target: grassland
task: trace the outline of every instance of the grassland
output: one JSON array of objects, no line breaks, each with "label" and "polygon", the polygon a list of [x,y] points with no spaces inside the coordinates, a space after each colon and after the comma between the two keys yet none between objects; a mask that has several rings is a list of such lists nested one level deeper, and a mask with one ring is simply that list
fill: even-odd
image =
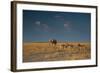
[{"label": "grassland", "polygon": [[90,59],[91,57],[91,49],[90,44],[85,42],[86,43],[80,43],[80,44],[84,45],[84,47],[80,47],[76,45],[79,44],[76,42],[72,43],[74,42],[70,42],[70,44],[74,45],[74,47],[69,47],[61,48],[60,45],[61,44],[63,43],[57,43],[57,45],[55,46],[48,45],[50,44],[45,42],[43,43],[42,41],[41,43],[37,42],[38,43],[24,43],[23,46],[23,62],[32,62],[47,61],[53,61],[68,60],[79,60]]}]

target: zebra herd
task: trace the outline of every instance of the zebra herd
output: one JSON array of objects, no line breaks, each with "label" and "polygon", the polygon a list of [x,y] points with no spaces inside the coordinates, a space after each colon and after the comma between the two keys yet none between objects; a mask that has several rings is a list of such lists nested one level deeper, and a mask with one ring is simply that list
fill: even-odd
[{"label": "zebra herd", "polygon": [[[72,47],[70,48],[76,47],[83,48],[84,47],[85,48],[87,46],[79,43],[76,44],[78,45],[76,45],[66,42],[67,43],[62,43],[58,46],[60,46],[60,48],[65,48]],[[57,44],[57,40],[53,39],[52,39],[47,42],[49,42],[49,46],[56,46]]]}]

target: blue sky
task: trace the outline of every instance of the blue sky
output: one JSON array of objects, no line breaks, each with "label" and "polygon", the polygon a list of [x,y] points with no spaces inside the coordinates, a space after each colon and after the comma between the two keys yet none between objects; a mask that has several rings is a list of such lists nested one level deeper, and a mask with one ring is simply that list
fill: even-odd
[{"label": "blue sky", "polygon": [[63,41],[90,41],[91,23],[91,17],[90,13],[83,13],[67,12],[61,12],[45,11],[41,11],[27,10],[23,10],[23,41],[26,42],[38,42],[42,41],[40,42],[48,41],[50,39],[55,39]]}]

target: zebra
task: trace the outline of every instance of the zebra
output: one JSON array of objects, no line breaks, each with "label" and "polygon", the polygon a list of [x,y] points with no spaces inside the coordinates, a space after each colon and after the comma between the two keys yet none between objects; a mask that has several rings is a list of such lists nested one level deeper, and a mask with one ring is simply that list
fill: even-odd
[{"label": "zebra", "polygon": [[49,41],[49,47],[51,45],[52,46],[56,46],[57,42],[57,40],[56,39],[52,39],[50,40]]}]

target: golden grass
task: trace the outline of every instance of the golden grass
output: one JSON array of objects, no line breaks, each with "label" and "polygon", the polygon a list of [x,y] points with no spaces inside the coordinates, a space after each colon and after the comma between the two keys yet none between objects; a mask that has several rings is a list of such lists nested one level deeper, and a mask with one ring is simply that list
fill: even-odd
[{"label": "golden grass", "polygon": [[63,43],[57,43],[57,45],[55,46],[51,46],[47,43],[24,43],[23,46],[23,62],[31,62],[46,61],[53,61],[68,60],[77,60],[90,59],[91,57],[91,48],[89,43],[79,43],[81,44],[85,46],[83,47],[78,47],[77,45],[78,43],[74,42],[75,43],[70,42],[70,44],[74,45],[74,47],[69,47],[61,48],[60,45],[61,44]]}]

